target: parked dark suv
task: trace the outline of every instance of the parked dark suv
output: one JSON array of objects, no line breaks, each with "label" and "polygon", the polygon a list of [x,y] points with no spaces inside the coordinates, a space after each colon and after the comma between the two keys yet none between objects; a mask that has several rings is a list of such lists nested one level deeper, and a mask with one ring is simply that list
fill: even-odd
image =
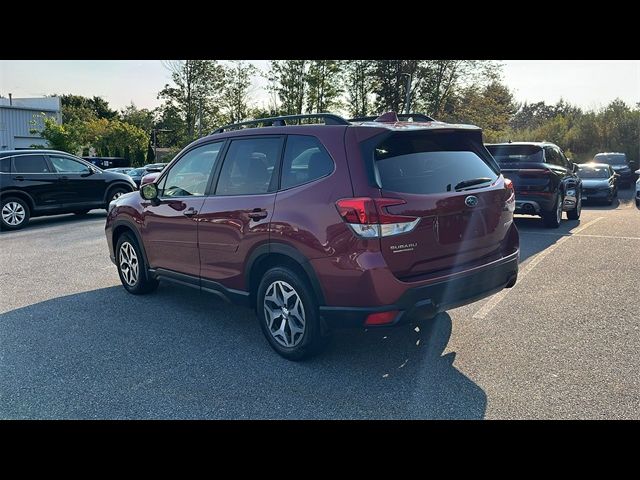
[{"label": "parked dark suv", "polygon": [[126,174],[104,171],[86,161],[67,153],[53,150],[16,150],[14,151],[0,151],[0,227],[11,230],[22,228],[28,223],[30,217],[67,213],[84,214],[95,208],[107,208],[110,201],[125,193],[133,191],[137,187]]},{"label": "parked dark suv", "polygon": [[504,176],[513,182],[516,196],[516,208],[515,213],[541,216],[546,227],[558,228],[562,219],[562,213],[566,210],[568,219],[575,220],[580,218],[582,206],[582,181],[577,174],[578,166],[567,159],[562,151],[557,145],[546,142],[512,142],[496,144],[485,145],[498,163]]},{"label": "parked dark suv", "polygon": [[[126,290],[137,295],[155,290],[159,278],[198,288],[255,308],[261,327],[274,350],[288,359],[299,359],[318,351],[333,326],[379,327],[435,316],[438,312],[475,301],[515,284],[518,271],[519,237],[513,221],[514,191],[483,144],[479,127],[435,122],[400,122],[392,112],[374,121],[350,122],[331,114],[270,118],[224,127],[186,147],[150,184],[145,176],[139,195],[126,195],[113,202],[105,225],[110,254]],[[309,119],[324,120],[324,124],[292,125]]]}]

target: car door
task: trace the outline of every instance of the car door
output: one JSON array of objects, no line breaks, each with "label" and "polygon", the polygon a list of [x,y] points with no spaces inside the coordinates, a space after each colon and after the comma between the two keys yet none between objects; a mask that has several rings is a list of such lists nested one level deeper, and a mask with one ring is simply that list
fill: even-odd
[{"label": "car door", "polygon": [[21,154],[13,156],[13,164],[11,168],[11,181],[14,187],[25,192],[30,195],[33,200],[37,210],[54,210],[60,208],[62,205],[57,176],[51,168],[44,155],[40,154]]},{"label": "car door", "polygon": [[280,136],[257,136],[231,140],[228,147],[218,175],[214,193],[206,198],[199,215],[198,239],[200,254],[202,285],[206,287],[206,281],[222,282],[227,288],[244,289],[244,267],[246,258],[257,245],[269,243],[269,225],[274,209],[281,155],[284,138]]},{"label": "car door", "polygon": [[58,176],[59,186],[63,208],[70,209],[76,207],[103,205],[105,183],[100,173],[91,167],[86,163],[72,157],[64,155],[49,154],[49,159],[54,169]]},{"label": "car door", "polygon": [[201,210],[221,151],[225,142],[220,141],[197,146],[184,153],[158,180],[158,201],[144,201],[142,236],[150,267],[176,273],[190,275],[196,282],[200,272],[200,262],[198,250],[198,229],[199,219],[198,214]]},{"label": "car door", "polygon": [[553,147],[559,160],[559,164],[563,169],[563,178],[565,198],[565,205],[575,205],[581,188],[581,182],[577,174],[573,171],[573,167],[559,147]]}]

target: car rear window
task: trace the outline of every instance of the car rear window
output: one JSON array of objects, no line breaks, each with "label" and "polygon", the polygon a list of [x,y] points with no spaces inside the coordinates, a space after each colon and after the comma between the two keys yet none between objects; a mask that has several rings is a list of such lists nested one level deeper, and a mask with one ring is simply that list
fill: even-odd
[{"label": "car rear window", "polygon": [[542,150],[540,147],[532,145],[487,145],[487,148],[494,158],[499,164],[524,162],[539,163],[544,162]]},{"label": "car rear window", "polygon": [[447,192],[465,188],[465,182],[476,180],[473,189],[489,185],[495,181],[499,175],[482,156],[489,156],[466,134],[441,132],[416,135],[412,134],[397,134],[388,138],[375,148],[374,156],[381,187],[386,190],[404,193],[421,194],[429,194]]},{"label": "car rear window", "polygon": [[620,154],[598,154],[594,157],[594,161],[601,163],[605,163],[611,165],[626,165],[626,155]]},{"label": "car rear window", "polygon": [[50,173],[49,167],[43,155],[22,155],[14,157],[14,173]]}]

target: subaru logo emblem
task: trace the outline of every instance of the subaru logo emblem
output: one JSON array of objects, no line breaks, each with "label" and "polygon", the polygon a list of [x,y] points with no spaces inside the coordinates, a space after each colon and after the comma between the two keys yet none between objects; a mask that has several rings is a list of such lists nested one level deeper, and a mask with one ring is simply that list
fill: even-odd
[{"label": "subaru logo emblem", "polygon": [[465,204],[469,207],[475,207],[478,203],[478,199],[476,196],[470,195],[465,198]]}]

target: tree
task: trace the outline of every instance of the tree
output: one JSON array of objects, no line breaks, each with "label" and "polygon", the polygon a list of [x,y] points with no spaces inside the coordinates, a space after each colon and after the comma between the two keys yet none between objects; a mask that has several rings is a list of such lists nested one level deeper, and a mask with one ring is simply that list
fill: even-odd
[{"label": "tree", "polygon": [[236,123],[247,119],[249,107],[251,80],[257,71],[256,67],[243,61],[232,61],[230,66],[225,69],[225,82],[221,102],[223,107],[223,111],[229,123]]},{"label": "tree", "polygon": [[60,96],[63,123],[71,123],[75,121],[85,121],[95,119],[113,119],[117,117],[117,112],[109,107],[108,102],[100,97],[96,96],[91,98],[70,94]]},{"label": "tree", "polygon": [[268,74],[268,78],[270,82],[269,91],[275,94],[280,102],[279,113],[287,115],[302,114],[304,105],[306,77],[308,60],[274,60],[270,62],[270,69]]},{"label": "tree", "polygon": [[415,75],[419,61],[393,60],[379,60],[375,62],[372,74],[372,79],[373,85],[372,90],[376,97],[375,102],[375,108],[377,113],[383,113],[386,111],[393,111],[399,113],[404,110],[406,98],[406,90],[407,80],[405,74],[414,75],[414,81],[412,84],[414,87],[420,83],[420,78]]},{"label": "tree", "polygon": [[[42,128],[32,128],[30,133],[34,134],[39,133],[41,137],[47,141],[48,147],[53,149],[72,153],[76,153],[81,146],[80,133],[77,128],[72,125],[59,125],[54,118],[48,116],[42,115],[41,119],[42,123]],[[34,127],[38,126],[34,123]]]},{"label": "tree", "polygon": [[342,92],[342,68],[341,63],[335,60],[310,60],[306,80],[307,93],[306,100],[307,107],[306,109],[307,113],[319,113],[331,111],[340,107],[340,96]]},{"label": "tree", "polygon": [[149,133],[154,127],[156,120],[156,112],[148,109],[138,109],[133,102],[130,105],[121,110],[120,115],[120,119],[125,122],[135,126],[144,131]]},{"label": "tree", "polygon": [[351,60],[344,62],[345,80],[345,86],[349,115],[353,117],[365,116],[369,114],[371,107],[372,80],[371,76],[374,66],[372,61],[366,60]]},{"label": "tree", "polygon": [[508,128],[510,119],[517,110],[517,105],[508,87],[497,80],[481,88],[475,85],[464,88],[446,108],[452,112],[443,115],[442,119],[456,123],[467,123],[481,126],[487,135],[491,137]]},{"label": "tree", "polygon": [[165,64],[171,75],[174,86],[168,84],[159,92],[158,97],[165,100],[165,106],[170,106],[176,109],[185,124],[186,136],[186,141],[194,140],[197,122],[199,130],[205,131],[220,121],[220,108],[217,102],[222,91],[225,75],[224,68],[213,60],[182,60],[169,62]]}]

